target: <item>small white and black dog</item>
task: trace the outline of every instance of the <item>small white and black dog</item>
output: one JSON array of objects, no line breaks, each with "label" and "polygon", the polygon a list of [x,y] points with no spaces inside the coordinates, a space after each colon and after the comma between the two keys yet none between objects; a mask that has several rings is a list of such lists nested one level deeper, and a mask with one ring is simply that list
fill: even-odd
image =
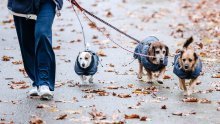
[{"label": "small white and black dog", "polygon": [[89,49],[89,44],[86,44],[86,50],[84,52],[80,52],[78,56],[77,57],[75,64],[75,68],[74,68],[76,73],[79,75],[82,81],[82,83],[85,83],[86,79],[86,76],[90,76],[89,81],[89,83],[93,83],[93,76],[97,71],[98,70],[99,58],[96,53],[90,50]]}]

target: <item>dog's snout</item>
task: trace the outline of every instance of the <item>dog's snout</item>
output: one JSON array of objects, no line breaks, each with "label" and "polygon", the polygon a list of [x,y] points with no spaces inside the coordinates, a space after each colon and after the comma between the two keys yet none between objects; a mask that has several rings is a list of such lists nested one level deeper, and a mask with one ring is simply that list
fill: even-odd
[{"label": "dog's snout", "polygon": [[188,69],[189,67],[189,65],[185,65],[185,69]]},{"label": "dog's snout", "polygon": [[85,63],[83,63],[82,66],[85,67]]},{"label": "dog's snout", "polygon": [[164,59],[162,57],[160,60],[160,63],[163,63]]}]

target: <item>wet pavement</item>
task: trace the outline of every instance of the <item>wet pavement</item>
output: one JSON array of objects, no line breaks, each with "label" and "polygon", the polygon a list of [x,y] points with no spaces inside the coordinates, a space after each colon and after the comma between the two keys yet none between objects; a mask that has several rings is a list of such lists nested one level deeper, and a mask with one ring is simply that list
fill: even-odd
[{"label": "wet pavement", "polygon": [[[215,90],[216,86],[220,87],[220,83],[219,78],[211,78],[213,74],[220,71],[220,66],[218,62],[214,61],[203,61],[204,67],[204,74],[200,78],[201,84],[195,87],[198,92],[191,96],[200,99],[204,98],[210,100],[212,103],[187,103],[182,101],[184,98],[183,93],[178,87],[178,79],[172,72],[172,67],[173,55],[177,48],[180,48],[179,43],[184,41],[184,38],[175,38],[169,34],[173,31],[169,26],[181,23],[190,23],[184,12],[179,7],[181,1],[175,0],[154,1],[150,0],[122,0],[118,1],[114,0],[109,1],[105,0],[97,1],[98,0],[82,1],[81,5],[129,34],[141,40],[148,36],[155,36],[169,46],[171,54],[169,58],[169,62],[166,73],[171,78],[165,80],[163,85],[145,83],[145,79],[138,80],[136,74],[138,67],[137,61],[129,64],[133,59],[133,55],[119,48],[105,37],[99,32],[89,27],[87,22],[79,12],[79,15],[83,23],[87,42],[91,43],[91,49],[97,52],[101,50],[107,55],[101,58],[103,67],[99,66],[99,71],[94,77],[94,84],[79,84],[80,79],[74,72],[74,65],[77,54],[84,49],[81,30],[75,15],[68,2],[65,2],[61,17],[56,17],[53,27],[53,46],[58,48],[55,50],[57,63],[56,80],[56,89],[54,93],[54,99],[51,101],[42,101],[37,98],[30,98],[27,93],[30,88],[18,88],[12,89],[13,85],[10,81],[24,81],[31,85],[31,81],[22,72],[23,64],[13,64],[12,62],[21,60],[20,51],[13,22],[10,22],[11,17],[8,12],[6,7],[6,0],[0,1],[1,12],[0,13],[0,57],[7,56],[12,57],[9,62],[0,60],[0,81],[1,85],[0,96],[0,123],[7,123],[24,124],[29,122],[33,116],[40,117],[46,124],[73,123],[113,123],[122,122],[130,124],[135,123],[151,123],[155,124],[160,123],[170,124],[175,123],[183,124],[187,123],[192,124],[198,123],[203,124],[220,124],[220,112],[216,110],[219,106],[220,98],[219,90]],[[134,42],[93,19],[101,27],[105,27],[115,41],[121,44],[128,49],[133,50],[136,45]],[[106,119],[103,119],[103,115],[98,119],[94,120],[90,113],[95,111],[91,109],[96,109],[104,114]],[[141,117],[147,117],[146,121],[140,121],[140,119],[125,119],[125,115],[137,114]],[[137,89],[144,89],[151,87],[146,94],[132,93]],[[118,97],[120,93],[128,94],[128,98],[122,98]],[[66,119],[57,120],[58,116],[67,114]],[[9,20],[9,22],[3,23],[5,20]],[[166,109],[162,109],[164,104]],[[191,34],[187,34],[186,38]]]}]

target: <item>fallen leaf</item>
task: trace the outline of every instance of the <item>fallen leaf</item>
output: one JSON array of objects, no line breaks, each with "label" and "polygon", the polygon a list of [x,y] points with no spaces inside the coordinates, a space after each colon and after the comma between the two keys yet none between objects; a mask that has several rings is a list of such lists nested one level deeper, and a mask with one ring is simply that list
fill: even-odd
[{"label": "fallen leaf", "polygon": [[7,56],[3,56],[2,59],[2,61],[11,61],[9,60],[13,58],[14,57]]},{"label": "fallen leaf", "polygon": [[167,109],[167,107],[168,106],[165,105],[161,106],[161,109]]},{"label": "fallen leaf", "polygon": [[190,98],[186,98],[181,101],[186,102],[191,102],[204,103],[211,103],[211,101],[206,99],[207,98],[197,99],[199,98],[188,97]]},{"label": "fallen leaf", "polygon": [[115,67],[115,65],[111,63],[108,65],[111,67]]},{"label": "fallen leaf", "polygon": [[45,123],[40,117],[34,116],[33,116],[29,122],[31,124],[45,124]]},{"label": "fallen leaf", "polygon": [[219,108],[218,106],[217,111],[220,111],[220,107]]},{"label": "fallen leaf", "polygon": [[150,92],[144,89],[134,89],[136,90],[131,93],[138,94],[150,94]]},{"label": "fallen leaf", "polygon": [[107,89],[118,89],[120,87],[116,86],[108,86]]},{"label": "fallen leaf", "polygon": [[91,115],[93,120],[105,120],[106,119],[106,115],[102,112],[98,112],[94,107],[92,110],[93,111],[88,113]]},{"label": "fallen leaf", "polygon": [[44,104],[39,104],[39,106],[38,104],[36,108],[43,108],[50,107],[48,105]]},{"label": "fallen leaf", "polygon": [[53,47],[53,50],[60,50],[61,46],[55,46],[57,47]]},{"label": "fallen leaf", "polygon": [[96,28],[98,26],[96,24],[91,22],[92,23],[87,24],[91,27],[89,28]]},{"label": "fallen leaf", "polygon": [[4,20],[1,22],[5,24],[8,23],[12,23],[13,21],[13,19],[8,19],[10,20]]},{"label": "fallen leaf", "polygon": [[110,94],[104,90],[100,89],[96,89],[98,90],[94,89],[95,90],[90,89],[83,89],[85,90],[81,90],[87,93],[95,93],[99,95],[100,96],[108,96]]},{"label": "fallen leaf", "polygon": [[124,117],[126,119],[139,119],[141,117],[139,115],[135,114],[127,115],[126,113]]},{"label": "fallen leaf", "polygon": [[148,117],[146,116],[144,116],[140,118],[140,121],[147,121]]},{"label": "fallen leaf", "polygon": [[164,75],[163,79],[171,79],[171,76],[167,75]]},{"label": "fallen leaf", "polygon": [[129,89],[130,88],[133,88],[135,86],[132,84],[128,84]]},{"label": "fallen leaf", "polygon": [[103,50],[99,50],[97,53],[98,55],[103,57],[107,56]]},{"label": "fallen leaf", "polygon": [[129,106],[128,109],[138,109],[140,107],[136,106]]},{"label": "fallen leaf", "polygon": [[13,61],[12,64],[17,65],[24,63],[23,62],[19,60],[20,61]]},{"label": "fallen leaf", "polygon": [[16,82],[15,81],[11,81],[10,85],[9,83],[8,85],[9,85],[11,89],[25,89],[30,87],[31,86],[24,81],[20,81]]},{"label": "fallen leaf", "polygon": [[198,99],[197,98],[189,97],[187,98],[185,98],[181,101],[186,102],[198,102]]},{"label": "fallen leaf", "polygon": [[105,15],[107,17],[112,17],[114,15],[109,11],[107,11]]},{"label": "fallen leaf", "polygon": [[205,52],[201,52],[200,51],[199,56],[203,57],[207,57],[207,53]]},{"label": "fallen leaf", "polygon": [[122,93],[117,95],[119,98],[130,98],[132,96],[129,94],[125,94]]},{"label": "fallen leaf", "polygon": [[197,113],[195,112],[175,112],[173,113],[172,114],[172,115],[181,116],[194,115]]},{"label": "fallen leaf", "polygon": [[62,120],[66,118],[67,116],[67,114],[63,114],[59,115],[56,119],[57,120]]},{"label": "fallen leaf", "polygon": [[118,95],[114,92],[111,94],[114,96]]},{"label": "fallen leaf", "polygon": [[203,44],[210,44],[214,41],[211,39],[206,37],[201,40],[205,43]]},{"label": "fallen leaf", "polygon": [[55,85],[56,88],[60,87],[66,84],[63,82],[56,82]]},{"label": "fallen leaf", "polygon": [[58,31],[64,31],[66,29],[62,28]]},{"label": "fallen leaf", "polygon": [[206,103],[210,104],[212,102],[209,100],[204,98],[202,99],[201,99],[197,102],[202,103]]},{"label": "fallen leaf", "polygon": [[106,72],[114,72],[116,71],[112,68],[109,68],[104,71]]},{"label": "fallen leaf", "polygon": [[218,74],[214,74],[213,73],[212,78],[220,78],[220,73]]},{"label": "fallen leaf", "polygon": [[19,72],[20,72],[25,76],[23,77],[28,77],[26,72],[24,68],[19,68]]},{"label": "fallen leaf", "polygon": [[75,110],[77,111],[73,110],[67,110],[64,112],[71,114],[81,114],[83,112],[80,110]]}]

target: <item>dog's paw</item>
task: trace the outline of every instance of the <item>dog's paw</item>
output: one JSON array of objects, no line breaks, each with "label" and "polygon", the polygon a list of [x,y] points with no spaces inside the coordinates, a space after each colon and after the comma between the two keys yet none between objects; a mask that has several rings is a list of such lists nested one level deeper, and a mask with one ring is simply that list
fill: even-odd
[{"label": "dog's paw", "polygon": [[87,79],[86,76],[83,76],[83,80],[86,80]]},{"label": "dog's paw", "polygon": [[183,86],[181,85],[179,85],[180,90],[184,90]]},{"label": "dog's paw", "polygon": [[163,79],[159,79],[158,78],[157,83],[162,84],[163,84]]},{"label": "dog's paw", "polygon": [[142,79],[142,75],[138,74],[137,78],[140,79]]},{"label": "dog's paw", "polygon": [[188,89],[187,94],[189,97],[192,93],[192,91],[190,90],[189,91]]},{"label": "dog's paw", "polygon": [[89,81],[89,83],[93,83],[93,78],[90,78]]},{"label": "dog's paw", "polygon": [[194,88],[190,87],[189,88],[187,92],[188,96],[189,96],[194,92]]},{"label": "dog's paw", "polygon": [[81,84],[87,84],[87,83],[84,79]]},{"label": "dog's paw", "polygon": [[184,91],[183,94],[184,96],[188,96],[188,92],[186,91]]},{"label": "dog's paw", "polygon": [[155,82],[151,79],[148,79],[147,83],[152,84]]}]

